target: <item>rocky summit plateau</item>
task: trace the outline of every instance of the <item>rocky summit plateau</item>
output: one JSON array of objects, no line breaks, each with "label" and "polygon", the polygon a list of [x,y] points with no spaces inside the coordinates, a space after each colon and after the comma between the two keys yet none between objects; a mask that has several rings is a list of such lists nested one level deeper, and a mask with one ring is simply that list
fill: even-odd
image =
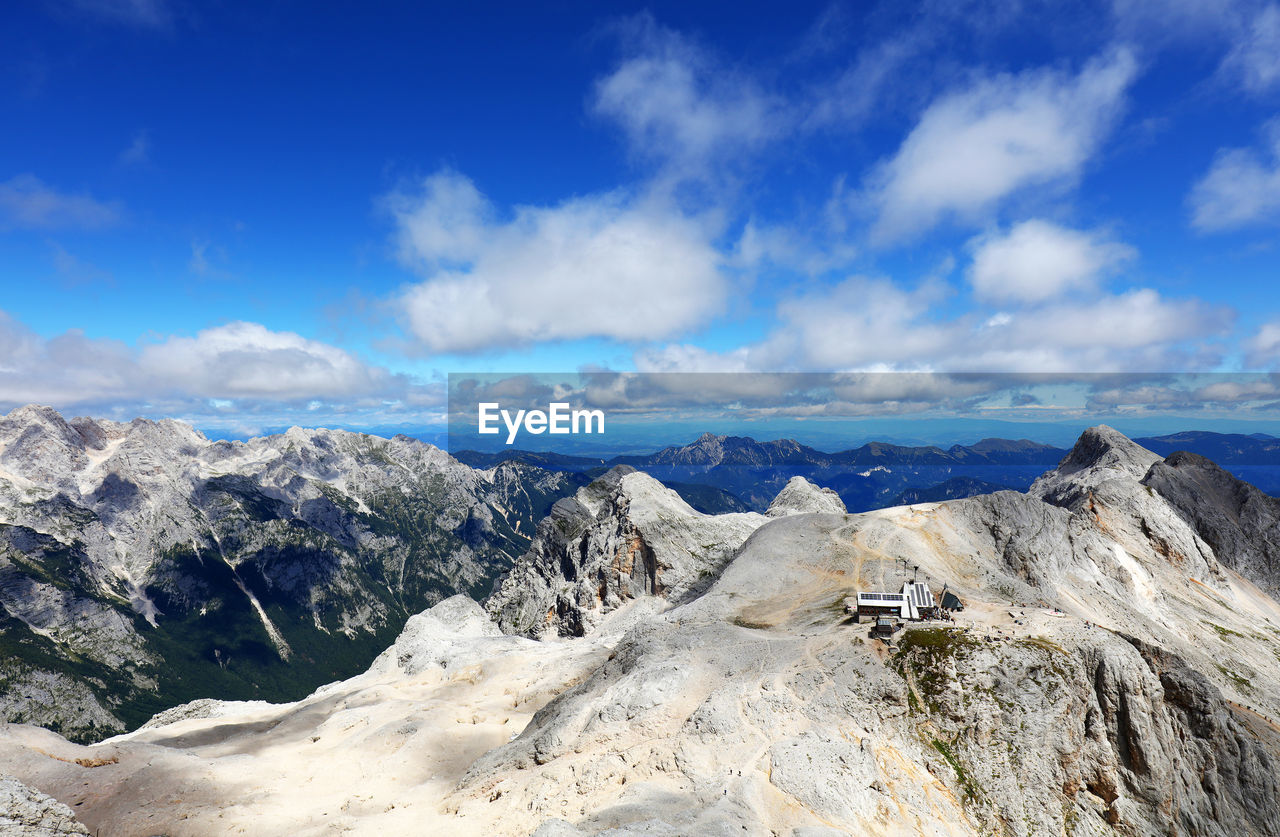
[{"label": "rocky summit plateau", "polygon": [[[39,716],[0,727],[0,823],[22,834],[181,835],[786,835],[1280,835],[1280,503],[1198,455],[1173,452],[1163,458],[1105,426],[1092,428],[1030,488],[849,514],[838,496],[803,478],[789,480],[763,513],[703,514],[647,473],[619,465],[584,486],[538,468],[474,470],[416,442],[301,430],[244,444],[211,442],[178,424],[87,422],[29,410],[0,424],[0,491],[4,492],[3,591],[6,695],[61,690],[51,703],[116,718],[115,689],[146,691],[181,648],[154,640],[175,617],[172,642],[199,630],[201,614],[235,606],[280,668],[304,654],[326,659],[306,633],[377,641],[398,612],[406,617],[366,670],[333,678],[297,701],[199,699],[160,711],[136,729],[91,743],[71,741]],[[907,622],[884,640],[845,609],[859,591],[896,591],[913,578],[964,603],[951,620]],[[414,553],[415,537],[434,534],[432,552]]]}]

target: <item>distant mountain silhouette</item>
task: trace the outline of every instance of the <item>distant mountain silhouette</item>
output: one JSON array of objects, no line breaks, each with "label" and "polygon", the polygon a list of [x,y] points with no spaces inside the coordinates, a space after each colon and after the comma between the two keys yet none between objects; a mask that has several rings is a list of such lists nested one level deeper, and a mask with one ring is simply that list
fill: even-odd
[{"label": "distant mountain silhouette", "polygon": [[[668,446],[650,454],[624,455],[607,459],[517,450],[488,453],[461,451],[454,456],[470,466],[486,468],[516,459],[545,469],[571,471],[594,477],[621,463],[646,471],[678,491],[687,502],[702,511],[719,512],[747,509],[762,511],[792,476],[802,476],[837,492],[851,512],[911,502],[962,498],[1001,489],[1025,490],[1040,474],[1057,466],[1068,450],[1026,439],[987,438],[970,445],[935,446],[906,446],[877,441],[829,454],[791,439],[759,441],[749,437],[705,433],[688,444]],[[1162,456],[1184,450],[1212,459],[1237,477],[1247,480],[1268,494],[1280,493],[1280,438],[1260,433],[1249,435],[1186,431],[1162,436],[1136,439],[1137,443]],[[707,487],[718,489],[721,493],[707,493]]]}]

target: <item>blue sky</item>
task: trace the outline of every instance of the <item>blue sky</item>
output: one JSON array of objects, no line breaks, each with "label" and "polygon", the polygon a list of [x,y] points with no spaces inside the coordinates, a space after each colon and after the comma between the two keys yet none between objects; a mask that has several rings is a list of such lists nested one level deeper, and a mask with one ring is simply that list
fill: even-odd
[{"label": "blue sky", "polygon": [[239,434],[296,423],[362,427],[425,426],[440,416],[447,372],[500,370],[1061,372],[1275,370],[1280,354],[1280,7],[1274,2],[736,4],[473,4],[199,3],[174,0],[53,0],[8,11],[0,35],[0,94],[8,128],[0,138],[0,409],[36,400],[74,414],[179,416],[213,432]]}]

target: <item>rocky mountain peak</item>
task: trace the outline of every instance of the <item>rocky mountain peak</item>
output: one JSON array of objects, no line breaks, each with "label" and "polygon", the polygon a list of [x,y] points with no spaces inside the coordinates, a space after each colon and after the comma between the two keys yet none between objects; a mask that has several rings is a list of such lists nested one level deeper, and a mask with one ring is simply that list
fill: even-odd
[{"label": "rocky mountain peak", "polygon": [[30,404],[14,409],[0,420],[0,439],[13,439],[24,436],[28,438],[37,437],[56,440],[62,444],[77,448],[83,447],[84,441],[79,432],[66,421],[57,411],[50,407],[36,404]]},{"label": "rocky mountain peak", "polygon": [[769,519],[755,512],[705,516],[691,507],[677,493],[645,473],[622,464],[568,498],[556,502],[549,517],[540,523],[532,545],[495,589],[485,608],[505,632],[540,637],[585,635],[599,625],[605,615],[634,599],[648,596],[673,601],[714,576],[752,532]]},{"label": "rocky mountain peak", "polygon": [[1116,479],[1141,480],[1153,464],[1161,460],[1160,456],[1140,446],[1109,426],[1099,425],[1085,430],[1072,448],[1055,469],[1037,479],[1029,493],[1055,505],[1072,507],[1105,481]]},{"label": "rocky mountain peak", "polygon": [[766,515],[770,518],[803,513],[824,513],[845,514],[847,509],[837,493],[828,488],[821,487],[801,476],[791,478],[766,511]]},{"label": "rocky mountain peak", "polygon": [[37,422],[55,425],[66,425],[65,421],[60,414],[53,407],[32,403],[14,409],[3,418],[7,421],[18,423],[30,423]]},{"label": "rocky mountain peak", "polygon": [[574,499],[593,515],[597,514],[600,508],[600,504],[607,501],[616,501],[621,489],[623,478],[632,473],[638,473],[634,467],[627,465],[617,465],[578,491]]},{"label": "rocky mountain peak", "polygon": [[723,460],[728,437],[707,432],[692,443],[679,450],[676,457],[691,464],[695,463],[711,465],[717,464]]},{"label": "rocky mountain peak", "polygon": [[1092,469],[1099,470],[1119,471],[1139,480],[1153,463],[1160,460],[1159,456],[1133,442],[1127,437],[1107,425],[1098,425],[1084,430],[1071,450],[1058,467],[1059,473],[1070,474]]}]

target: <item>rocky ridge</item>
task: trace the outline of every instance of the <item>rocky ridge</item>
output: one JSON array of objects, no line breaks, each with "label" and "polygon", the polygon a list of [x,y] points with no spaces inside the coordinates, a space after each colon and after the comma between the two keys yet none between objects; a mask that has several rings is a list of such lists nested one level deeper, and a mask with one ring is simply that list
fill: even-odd
[{"label": "rocky ridge", "polygon": [[749,534],[768,519],[756,513],[705,515],[696,511],[671,490],[645,474],[627,466],[617,466],[573,496],[559,500],[539,527],[533,543],[487,600],[486,608],[505,632],[539,637],[584,636],[608,613],[628,601],[648,595],[674,601],[716,572]]},{"label": "rocky ridge", "polygon": [[1263,493],[1253,486],[1236,478],[1209,460],[1192,453],[1176,452],[1152,466],[1141,481],[1157,492],[1204,540],[1226,566],[1255,582],[1274,597],[1280,594],[1280,501]]}]

